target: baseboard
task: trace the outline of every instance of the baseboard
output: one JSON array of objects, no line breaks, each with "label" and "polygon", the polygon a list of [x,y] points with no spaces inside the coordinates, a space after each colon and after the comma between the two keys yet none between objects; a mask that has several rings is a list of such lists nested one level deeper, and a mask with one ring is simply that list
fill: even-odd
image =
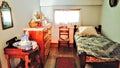
[{"label": "baseboard", "polygon": [[51,47],[58,47],[58,43],[51,43]]},{"label": "baseboard", "polygon": [[[51,47],[58,47],[58,43],[51,43]],[[73,43],[70,43],[70,47],[73,47]]]}]

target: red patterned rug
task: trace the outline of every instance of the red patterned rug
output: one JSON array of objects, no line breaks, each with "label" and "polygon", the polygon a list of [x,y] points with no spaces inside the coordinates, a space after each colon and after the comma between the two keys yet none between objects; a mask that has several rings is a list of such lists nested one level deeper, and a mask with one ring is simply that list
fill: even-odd
[{"label": "red patterned rug", "polygon": [[71,57],[58,57],[56,60],[56,67],[54,68],[76,68],[75,59]]}]

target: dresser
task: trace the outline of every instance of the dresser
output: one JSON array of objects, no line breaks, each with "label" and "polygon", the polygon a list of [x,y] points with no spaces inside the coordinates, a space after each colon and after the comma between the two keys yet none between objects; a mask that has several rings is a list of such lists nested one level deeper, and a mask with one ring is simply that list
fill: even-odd
[{"label": "dresser", "polygon": [[30,40],[33,40],[37,42],[41,51],[40,52],[40,56],[41,54],[43,64],[45,64],[45,62],[47,58],[48,54],[49,55],[51,40],[51,27],[41,27],[37,28],[26,28],[23,30],[28,31],[28,35]]}]

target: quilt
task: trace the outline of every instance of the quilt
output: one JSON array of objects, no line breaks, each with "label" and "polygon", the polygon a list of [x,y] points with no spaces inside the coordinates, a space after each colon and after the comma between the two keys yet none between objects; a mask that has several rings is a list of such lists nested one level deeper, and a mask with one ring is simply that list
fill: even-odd
[{"label": "quilt", "polygon": [[111,60],[120,60],[120,44],[111,40],[106,37],[102,35],[95,36],[89,37],[83,36],[85,37],[80,36],[79,34],[75,34],[75,36],[74,36],[77,48],[77,50],[78,54],[82,54],[80,53],[84,51],[88,54],[86,55],[90,55],[103,59],[105,59],[108,60],[106,59]]}]

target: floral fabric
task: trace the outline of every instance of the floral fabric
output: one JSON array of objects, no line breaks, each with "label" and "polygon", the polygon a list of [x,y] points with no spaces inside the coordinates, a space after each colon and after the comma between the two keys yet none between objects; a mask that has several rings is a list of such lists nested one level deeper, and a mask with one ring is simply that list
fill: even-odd
[{"label": "floral fabric", "polygon": [[80,53],[84,51],[88,54],[86,55],[91,55],[101,59],[105,59],[116,60],[120,60],[120,44],[111,40],[106,37],[102,35],[90,37],[82,37],[78,34],[75,34],[74,38],[75,36],[75,40],[77,48],[78,54],[82,54]]}]

